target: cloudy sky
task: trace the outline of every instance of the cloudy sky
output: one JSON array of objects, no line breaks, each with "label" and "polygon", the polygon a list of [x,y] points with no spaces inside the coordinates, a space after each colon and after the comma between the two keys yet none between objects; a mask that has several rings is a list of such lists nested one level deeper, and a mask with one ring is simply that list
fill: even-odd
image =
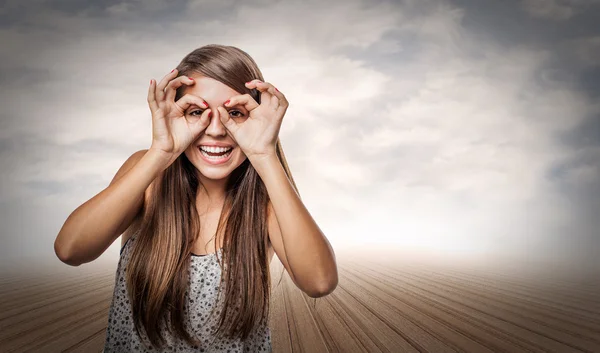
[{"label": "cloudy sky", "polygon": [[[505,255],[526,258],[549,258],[572,264],[598,264],[595,254],[600,248],[600,29],[597,23],[599,0],[540,0],[484,2],[475,0],[339,1],[140,1],[13,1],[4,1],[0,11],[0,238],[0,258],[3,269],[32,261],[59,262],[52,249],[55,238],[71,211],[107,187],[119,167],[133,152],[151,146],[151,119],[146,100],[149,79],[161,79],[188,53],[204,44],[218,43],[239,47],[255,58],[267,81],[276,85],[291,101],[279,135],[304,202],[335,249],[363,249],[364,244],[454,254]],[[101,256],[116,264],[120,240]]]}]

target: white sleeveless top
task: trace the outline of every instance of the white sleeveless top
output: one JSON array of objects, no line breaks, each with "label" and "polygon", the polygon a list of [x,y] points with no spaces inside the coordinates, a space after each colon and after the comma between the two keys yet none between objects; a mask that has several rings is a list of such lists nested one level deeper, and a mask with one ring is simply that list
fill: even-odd
[{"label": "white sleeveless top", "polygon": [[212,316],[208,317],[212,307],[216,304],[218,288],[220,282],[221,270],[216,256],[221,256],[221,248],[215,253],[204,255],[192,255],[190,266],[189,280],[190,286],[186,295],[186,309],[191,314],[186,323],[187,331],[201,342],[200,346],[191,346],[183,340],[174,338],[165,328],[162,332],[167,343],[161,351],[154,348],[149,349],[143,344],[134,327],[130,303],[126,286],[126,268],[134,242],[137,233],[128,239],[122,249],[116,272],[113,296],[109,311],[108,323],[103,353],[124,352],[225,352],[233,353],[238,352],[272,352],[270,330],[267,324],[257,327],[250,335],[246,341],[239,339],[216,338],[212,334],[216,329],[220,312],[217,308]]}]

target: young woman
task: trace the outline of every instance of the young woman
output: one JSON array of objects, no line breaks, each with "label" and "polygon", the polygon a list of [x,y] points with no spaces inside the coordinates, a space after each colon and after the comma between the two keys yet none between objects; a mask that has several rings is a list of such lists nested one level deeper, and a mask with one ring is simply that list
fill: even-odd
[{"label": "young woman", "polygon": [[188,54],[177,67],[157,83],[150,79],[148,101],[152,116],[153,141],[149,149],[136,152],[121,167],[108,187],[76,209],[67,219],[55,242],[55,252],[62,262],[75,266],[97,259],[122,233],[122,246],[108,322],[104,352],[258,352],[271,351],[271,339],[268,324],[271,277],[268,265],[275,252],[296,286],[313,298],[330,294],[338,284],[337,267],[333,250],[300,199],[278,138],[281,123],[288,106],[285,96],[264,79],[254,60],[242,50],[231,46],[207,45]]}]

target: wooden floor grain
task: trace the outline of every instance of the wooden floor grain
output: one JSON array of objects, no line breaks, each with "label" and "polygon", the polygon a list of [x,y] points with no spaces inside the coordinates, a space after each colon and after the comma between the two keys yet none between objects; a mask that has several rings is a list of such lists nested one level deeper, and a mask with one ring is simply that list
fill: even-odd
[{"label": "wooden floor grain", "polygon": [[[581,352],[600,352],[600,279],[570,281],[568,277],[536,276],[529,274],[507,273],[482,270],[478,264],[455,266],[445,263],[421,261],[417,264],[406,259],[402,261],[355,256],[338,256],[339,284],[333,294],[317,299],[311,298],[297,289],[275,256],[271,269],[273,282],[270,322],[274,352]],[[0,280],[0,352],[102,352],[109,307],[113,290],[116,264],[102,267],[81,266],[62,273],[5,275]]]}]

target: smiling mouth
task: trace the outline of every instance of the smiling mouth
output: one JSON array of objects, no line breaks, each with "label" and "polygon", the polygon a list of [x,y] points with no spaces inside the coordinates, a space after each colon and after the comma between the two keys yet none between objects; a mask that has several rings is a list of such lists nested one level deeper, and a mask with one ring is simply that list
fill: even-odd
[{"label": "smiling mouth", "polygon": [[217,161],[228,158],[231,153],[232,153],[233,149],[232,147],[226,148],[214,148],[210,147],[200,146],[199,149],[202,155],[208,159],[212,160]]}]

